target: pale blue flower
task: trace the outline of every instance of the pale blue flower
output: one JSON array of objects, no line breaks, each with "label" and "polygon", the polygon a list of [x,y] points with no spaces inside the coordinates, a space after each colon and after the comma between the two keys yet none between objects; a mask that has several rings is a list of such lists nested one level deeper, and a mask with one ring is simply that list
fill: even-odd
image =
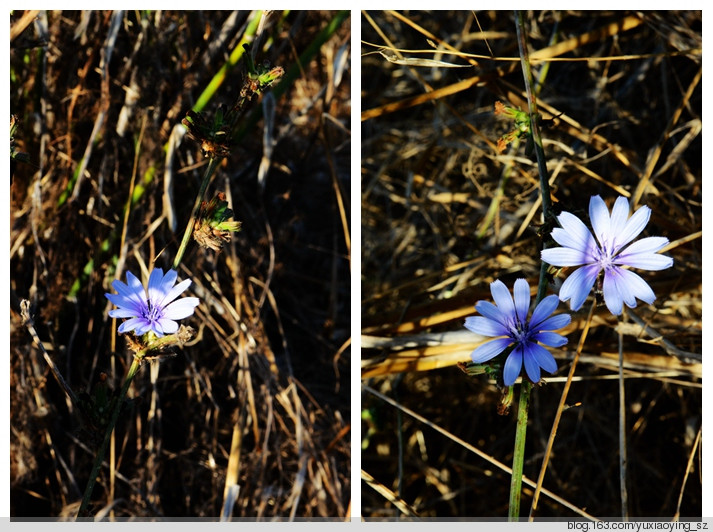
[{"label": "pale blue flower", "polygon": [[165,334],[174,334],[178,329],[178,325],[175,320],[183,319],[193,314],[195,308],[199,303],[199,299],[195,297],[187,297],[173,301],[191,285],[191,280],[185,280],[174,287],[177,277],[177,272],[171,269],[164,276],[162,268],[155,268],[150,275],[146,290],[137,277],[127,271],[127,279],[128,285],[118,280],[113,281],[112,285],[118,294],[104,294],[118,308],[110,311],[109,316],[116,318],[131,318],[121,324],[118,329],[118,333],[125,333],[133,330],[138,337],[150,331],[160,338]]},{"label": "pale blue flower", "polygon": [[629,218],[629,201],[622,196],[617,199],[610,214],[606,205],[600,196],[593,196],[590,201],[589,213],[594,235],[580,219],[568,212],[562,212],[557,218],[562,228],[553,229],[551,236],[560,246],[541,251],[542,260],[554,266],[563,267],[580,267],[565,280],[558,295],[562,301],[570,300],[570,308],[575,311],[583,305],[600,272],[604,272],[602,289],[605,303],[612,314],[617,315],[622,313],[624,303],[631,308],[637,307],[637,298],[649,304],[654,302],[655,294],[647,283],[637,274],[624,267],[632,267],[645,270],[661,270],[672,266],[674,259],[657,253],[670,242],[664,237],[648,237],[631,243],[643,230],[649,221],[651,209],[643,205]]},{"label": "pale blue flower", "polygon": [[537,342],[553,347],[560,347],[568,342],[564,336],[551,331],[559,329],[569,324],[571,319],[568,313],[550,317],[559,304],[558,296],[552,295],[543,298],[535,308],[529,321],[527,320],[531,298],[529,284],[523,279],[517,279],[514,285],[514,300],[504,283],[498,280],[490,284],[492,297],[496,304],[485,301],[479,301],[474,308],[483,316],[466,317],[465,327],[475,333],[489,337],[497,337],[481,345],[470,354],[474,363],[482,363],[492,359],[511,346],[513,347],[505,362],[503,372],[503,383],[510,387],[521,373],[523,361],[528,378],[534,383],[540,382],[540,367],[549,373],[554,373],[557,369],[557,365],[552,354]]}]

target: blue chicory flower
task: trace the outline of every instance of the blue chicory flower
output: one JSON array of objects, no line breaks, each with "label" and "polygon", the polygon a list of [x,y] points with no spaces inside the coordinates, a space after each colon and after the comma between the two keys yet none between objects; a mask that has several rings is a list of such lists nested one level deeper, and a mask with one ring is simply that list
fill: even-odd
[{"label": "blue chicory flower", "polygon": [[139,279],[130,272],[126,272],[128,285],[118,280],[113,281],[112,285],[118,294],[105,294],[106,298],[119,308],[110,311],[109,316],[116,318],[131,318],[120,325],[117,332],[122,333],[134,330],[136,335],[140,336],[151,331],[158,337],[168,334],[174,334],[178,329],[178,325],[175,320],[183,319],[193,314],[195,308],[199,303],[199,299],[195,297],[187,297],[173,301],[191,285],[191,280],[185,280],[174,287],[177,276],[177,271],[171,269],[164,276],[162,268],[154,268],[150,275],[146,290]]},{"label": "blue chicory flower", "polygon": [[631,308],[637,307],[636,297],[650,305],[656,298],[650,286],[638,275],[624,267],[631,267],[647,270],[661,270],[672,266],[674,259],[656,253],[670,242],[664,237],[647,237],[630,244],[643,230],[650,218],[651,209],[643,205],[629,218],[629,201],[621,196],[616,200],[610,215],[607,206],[599,195],[590,198],[589,213],[595,238],[583,222],[571,213],[563,211],[557,218],[562,228],[553,229],[551,236],[560,246],[541,251],[542,260],[554,266],[563,267],[581,266],[565,280],[558,295],[562,301],[570,300],[570,308],[575,311],[580,309],[600,273],[604,271],[602,291],[605,303],[612,314],[617,315],[622,313],[624,302]]},{"label": "blue chicory flower", "polygon": [[492,297],[496,304],[479,300],[475,307],[482,316],[466,317],[465,327],[475,333],[489,337],[497,337],[481,345],[470,354],[474,363],[483,363],[495,357],[511,346],[514,346],[504,365],[503,374],[503,383],[510,387],[521,373],[523,361],[528,378],[534,383],[540,382],[540,367],[549,373],[554,373],[557,369],[557,365],[552,354],[537,342],[553,347],[559,347],[567,343],[567,338],[552,331],[566,326],[571,320],[569,314],[561,314],[550,317],[559,304],[558,296],[552,295],[543,298],[533,311],[531,319],[527,320],[530,303],[530,287],[525,279],[517,279],[514,284],[514,300],[504,283],[498,279],[490,285]]}]

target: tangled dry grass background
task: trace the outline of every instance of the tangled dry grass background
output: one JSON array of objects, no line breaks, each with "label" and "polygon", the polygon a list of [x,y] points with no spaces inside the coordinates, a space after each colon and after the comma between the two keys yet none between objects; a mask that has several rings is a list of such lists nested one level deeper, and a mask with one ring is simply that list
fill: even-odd
[{"label": "tangled dry grass background", "polygon": [[[496,141],[512,125],[492,115],[495,101],[527,109],[512,12],[362,12],[362,197],[362,515],[368,518],[429,517],[505,517],[511,478],[498,464],[511,465],[516,417],[496,414],[499,393],[491,381],[468,377],[456,367],[476,346],[461,325],[477,300],[490,299],[489,283],[498,277],[510,287],[518,276],[536,283],[541,248],[537,165],[524,148],[497,154]],[[628,515],[663,519],[702,516],[700,435],[702,423],[701,364],[702,195],[701,12],[535,12],[527,15],[531,48],[565,60],[535,63],[535,75],[545,75],[539,98],[544,119],[557,117],[543,133],[555,207],[586,216],[590,195],[599,194],[610,204],[621,194],[654,210],[646,234],[667,236],[675,267],[646,275],[658,298],[652,306],[641,305],[621,324],[602,307],[597,308],[560,424],[544,485],[552,495],[543,495],[533,516],[622,518],[619,475],[618,372],[619,334],[623,337],[628,451]],[[536,481],[556,410],[588,308],[567,329],[569,345],[554,352],[560,370],[533,392],[524,475]],[[528,514],[534,490],[525,483],[521,515]],[[424,59],[471,66],[465,69],[423,64]],[[481,55],[476,59],[458,56],[454,51]]]},{"label": "tangled dry grass background", "polygon": [[[350,506],[350,386],[349,382],[350,288],[349,202],[350,142],[349,13],[323,12],[273,12],[268,18],[257,57],[296,75],[276,99],[271,142],[275,143],[263,188],[256,178],[263,153],[264,120],[256,121],[229,158],[223,162],[208,192],[224,191],[243,229],[221,253],[190,247],[178,276],[193,279],[191,293],[203,302],[188,323],[198,331],[195,339],[172,357],[146,364],[135,381],[115,434],[114,449],[94,491],[92,512],[115,517],[218,517],[227,485],[240,485],[233,518],[346,517]],[[153,266],[169,268],[192,206],[205,162],[198,145],[186,137],[180,145],[169,147],[170,134],[218,72],[258,14],[254,12],[72,12],[53,11],[11,14],[11,112],[18,117],[17,149],[28,154],[29,162],[15,165],[11,189],[11,287],[13,300],[10,339],[11,399],[11,515],[17,517],[74,516],[91,468],[98,435],[89,433],[53,378],[18,315],[18,299],[30,300],[38,334],[70,385],[78,394],[92,391],[104,373],[110,389],[117,390],[131,360],[123,338],[118,337],[104,296],[115,276],[124,280],[126,268],[138,275]],[[240,63],[228,71],[205,111],[212,114],[220,103],[232,104],[243,81]],[[136,196],[125,230],[126,246],[121,247],[121,232],[132,179]],[[331,23],[337,29],[325,43],[318,43],[319,33]],[[114,271],[119,258],[125,260],[125,271]]]}]

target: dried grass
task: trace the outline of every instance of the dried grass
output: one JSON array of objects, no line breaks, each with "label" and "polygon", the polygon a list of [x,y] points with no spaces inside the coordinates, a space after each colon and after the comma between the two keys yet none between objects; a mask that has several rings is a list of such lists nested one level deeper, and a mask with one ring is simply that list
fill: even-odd
[{"label": "dried grass", "polygon": [[[203,301],[189,324],[198,330],[196,338],[173,357],[146,364],[132,385],[131,400],[118,424],[113,445],[94,492],[92,513],[116,518],[219,517],[227,500],[226,516],[257,519],[347,517],[350,498],[350,401],[348,337],[350,300],[347,189],[349,181],[349,74],[337,86],[333,61],[349,39],[348,21],[319,51],[276,105],[272,161],[262,190],[256,178],[261,157],[263,121],[254,127],[219,169],[210,191],[223,190],[244,228],[220,254],[190,247],[178,275],[195,280],[190,290]],[[30,164],[17,164],[12,181],[10,270],[14,310],[20,297],[31,301],[39,336],[76,392],[90,391],[104,372],[112,389],[119,388],[130,359],[105,299],[119,257],[134,274],[153,265],[169,268],[195,197],[205,162],[197,145],[186,138],[166,163],[165,147],[170,135],[244,34],[250,12],[56,12],[39,12],[40,22],[28,25],[11,44],[11,110],[19,119],[18,148],[30,155]],[[75,515],[91,467],[98,436],[80,427],[78,413],[66,400],[16,313],[11,322],[11,516],[33,517]],[[335,12],[276,12],[266,25],[267,49],[257,57],[289,69]],[[243,77],[240,67],[231,70],[205,111],[235,100]],[[110,234],[121,231],[132,175],[142,195],[131,212],[126,229],[126,249]],[[177,227],[172,231],[163,197],[165,164],[173,164],[172,201]],[[81,184],[68,188],[72,176],[81,165]],[[19,29],[22,13],[13,14],[11,24]],[[66,190],[75,195],[66,203],[58,200]],[[80,274],[91,259],[94,263],[84,280]],[[80,287],[75,297],[67,298],[77,280]]]}]

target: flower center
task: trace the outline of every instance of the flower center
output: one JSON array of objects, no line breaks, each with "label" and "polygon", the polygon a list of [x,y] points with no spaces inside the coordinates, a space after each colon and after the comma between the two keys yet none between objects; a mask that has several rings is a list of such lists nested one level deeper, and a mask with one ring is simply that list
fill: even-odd
[{"label": "flower center", "polygon": [[154,306],[149,299],[147,303],[147,307],[144,313],[143,317],[148,321],[152,323],[156,321],[161,318],[162,314],[162,310],[161,310],[160,306]]},{"label": "flower center", "polygon": [[609,243],[604,243],[599,250],[598,262],[601,268],[605,270],[611,269],[613,265],[613,254],[609,247]]},{"label": "flower center", "polygon": [[510,328],[511,332],[511,336],[516,342],[521,343],[528,340],[530,333],[529,328],[526,324],[522,324],[517,318],[514,324]]}]

